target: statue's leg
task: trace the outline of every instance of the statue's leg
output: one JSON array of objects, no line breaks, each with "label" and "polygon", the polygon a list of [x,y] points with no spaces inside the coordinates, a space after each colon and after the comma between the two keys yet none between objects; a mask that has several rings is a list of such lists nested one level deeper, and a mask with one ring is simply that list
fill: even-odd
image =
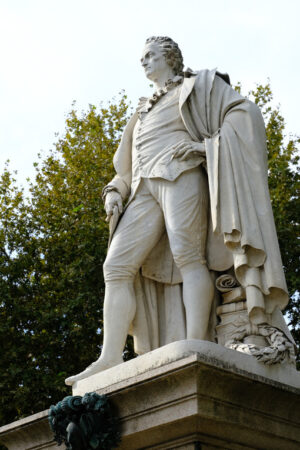
[{"label": "statue's leg", "polygon": [[106,287],[104,305],[104,339],[101,357],[84,371],[66,380],[66,384],[72,384],[76,381],[116,365],[123,361],[122,354],[129,328],[135,314],[136,302],[133,284],[136,275],[147,255],[159,240],[164,230],[164,221],[161,208],[143,183],[135,198],[125,211],[112,240],[103,268]]},{"label": "statue's leg", "polygon": [[99,368],[104,369],[119,364],[123,361],[122,354],[128,332],[129,327],[135,315],[136,306],[133,279],[123,279],[121,280],[114,280],[106,282],[106,283],[103,318],[104,320],[104,340],[102,352],[99,360]]},{"label": "statue's leg", "polygon": [[183,298],[186,314],[186,319],[187,339],[199,339],[204,340],[206,336],[210,315],[211,307],[214,295],[214,288],[207,266],[198,261],[195,261],[180,268],[183,280]]},{"label": "statue's leg", "polygon": [[129,327],[135,313],[135,298],[133,286],[133,280],[127,280],[114,280],[106,283],[104,306],[104,339],[102,352],[100,357],[82,372],[66,379],[66,384],[71,385],[77,381],[95,374],[119,364],[123,362],[122,354],[128,332]]},{"label": "statue's leg", "polygon": [[113,238],[103,269],[106,286],[104,305],[104,342],[100,360],[114,365],[122,361],[122,354],[129,328],[135,314],[136,306],[134,287],[135,276],[146,257],[159,240],[164,230],[164,223],[162,211],[156,201],[145,186],[142,187],[137,196],[125,212]]},{"label": "statue's leg", "polygon": [[198,168],[185,172],[174,182],[163,181],[159,196],[165,219],[166,227],[174,259],[181,272],[183,280],[183,300],[186,312],[187,339],[205,339],[207,331],[212,303],[214,295],[214,287],[206,264],[205,255],[207,229],[208,199],[207,178],[202,168]]}]

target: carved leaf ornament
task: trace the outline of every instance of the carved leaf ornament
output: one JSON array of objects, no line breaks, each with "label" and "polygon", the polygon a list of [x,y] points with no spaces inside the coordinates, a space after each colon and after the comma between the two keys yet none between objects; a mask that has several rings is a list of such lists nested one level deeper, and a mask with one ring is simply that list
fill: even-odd
[{"label": "carved leaf ornament", "polygon": [[247,323],[239,323],[237,326],[237,331],[233,337],[225,343],[225,347],[245,353],[254,356],[259,361],[267,365],[271,365],[285,362],[295,364],[295,353],[294,346],[281,330],[266,324],[258,325],[258,334],[266,338],[269,346],[261,348],[253,344],[248,344],[243,342],[243,339],[250,334],[248,330]]},{"label": "carved leaf ornament", "polygon": [[51,429],[54,434],[54,440],[60,445],[64,443],[67,450],[97,450],[104,449],[108,450],[117,447],[120,440],[119,422],[113,411],[108,399],[105,395],[98,395],[96,392],[88,393],[83,396],[68,396],[54,406],[50,407],[48,416]]},{"label": "carved leaf ornament", "polygon": [[[225,347],[253,356],[259,361],[267,365],[271,365],[281,363],[288,363],[295,364],[296,358],[294,345],[285,334],[283,331],[266,323],[255,326],[249,322],[249,318],[246,319],[241,318],[231,324],[235,329],[230,339],[225,342]],[[223,274],[217,278],[216,283],[217,290],[222,293],[224,303],[226,302],[225,297],[230,292],[236,291],[239,284],[235,277],[230,274]],[[244,339],[253,334],[255,335],[262,336],[266,339],[268,346],[264,347],[260,347],[254,344],[244,342]],[[246,301],[246,296],[244,298]]]}]

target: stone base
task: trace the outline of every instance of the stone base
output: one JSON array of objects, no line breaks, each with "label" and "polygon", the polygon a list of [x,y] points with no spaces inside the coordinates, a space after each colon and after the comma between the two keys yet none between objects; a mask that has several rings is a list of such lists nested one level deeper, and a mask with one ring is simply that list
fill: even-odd
[{"label": "stone base", "polygon": [[48,410],[46,410],[9,424],[0,428],[0,443],[6,446],[10,450],[37,450],[41,449],[46,450],[64,450],[62,446],[57,446],[53,439],[53,434],[50,429],[48,419]]},{"label": "stone base", "polygon": [[[300,376],[291,365],[275,367],[265,367],[250,356],[227,349],[213,343],[201,341],[178,341],[77,383],[73,390],[73,395],[80,395],[94,390],[101,394],[108,394],[118,410],[122,428],[122,441],[120,449],[200,449],[204,450],[221,449],[239,450],[254,449],[270,449],[295,450],[300,448]],[[0,439],[10,450],[23,449],[56,449],[50,442],[46,430],[47,412],[42,412],[39,417],[40,431],[43,424],[45,434],[44,438],[40,435],[38,445],[36,437],[37,415],[22,420],[0,428]],[[32,437],[32,443],[22,440],[25,436]]]}]

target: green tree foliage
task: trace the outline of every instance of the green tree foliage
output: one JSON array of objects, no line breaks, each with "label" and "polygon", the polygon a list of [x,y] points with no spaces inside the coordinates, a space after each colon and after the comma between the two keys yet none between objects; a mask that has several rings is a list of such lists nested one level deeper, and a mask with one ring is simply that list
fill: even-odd
[{"label": "green tree foliage", "polygon": [[[112,159],[128,116],[128,107],[125,96],[105,108],[90,106],[87,112],[79,113],[73,108],[66,120],[66,130],[48,156],[40,159],[36,166],[36,178],[30,185],[30,197],[26,199],[23,191],[19,188],[7,167],[0,178],[0,337],[1,348],[0,369],[0,424],[8,423],[17,418],[45,409],[69,393],[69,389],[64,384],[65,377],[79,372],[100,354],[102,339],[102,313],[104,286],[102,275],[102,266],[106,252],[108,232],[101,197],[102,188],[113,176]],[[299,344],[300,336],[296,324],[299,319],[299,300],[296,283],[298,260],[296,235],[299,230],[299,179],[295,169],[299,162],[296,153],[299,140],[285,137],[285,124],[278,108],[271,108],[272,93],[269,85],[258,87],[251,95],[256,103],[262,108],[266,123],[269,152],[270,190],[285,270],[292,300],[288,310],[295,337]],[[130,356],[131,349],[130,344],[126,353]]]},{"label": "green tree foliage", "polygon": [[36,165],[36,179],[30,186],[30,199],[25,199],[22,190],[18,189],[7,167],[0,180],[0,337],[1,347],[0,370],[0,424],[7,423],[22,415],[26,415],[45,409],[62,398],[70,389],[64,386],[65,377],[80,371],[98,357],[101,349],[102,311],[104,287],[102,272],[102,266],[106,252],[108,232],[101,196],[102,189],[113,176],[112,157],[116,149],[127,118],[128,107],[125,96],[120,101],[112,103],[106,108],[101,107],[99,113],[93,105],[86,113],[78,114],[74,108],[67,117],[65,133],[58,141],[53,151]]}]

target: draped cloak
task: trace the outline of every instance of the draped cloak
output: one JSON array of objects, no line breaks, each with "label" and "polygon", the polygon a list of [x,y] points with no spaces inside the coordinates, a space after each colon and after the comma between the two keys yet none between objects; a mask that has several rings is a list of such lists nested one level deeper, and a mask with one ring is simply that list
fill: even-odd
[{"label": "draped cloak", "polygon": [[[224,271],[233,266],[236,278],[243,287],[256,286],[263,294],[264,304],[258,301],[247,302],[249,317],[255,307],[261,308],[269,315],[285,307],[288,301],[288,296],[269,195],[267,175],[267,154],[265,128],[262,116],[258,107],[235,91],[220,77],[216,71],[202,70],[195,75],[184,79],[179,100],[179,109],[184,124],[193,141],[204,141],[206,149],[206,163],[210,200],[209,227],[207,242],[207,258],[209,268],[214,271]],[[165,232],[160,242],[148,256],[136,278],[135,285],[137,304],[136,314],[131,327],[131,333],[134,337],[136,353],[141,354],[173,341],[186,338],[185,331],[185,315],[182,300],[182,289],[180,272],[175,265]],[[132,133],[138,116],[136,112],[129,121],[124,131],[120,145],[114,157],[114,166],[117,174],[108,185],[118,189],[124,200],[129,197],[128,204],[134,197],[139,184],[132,185],[131,169]],[[213,307],[207,340],[215,340],[214,331],[216,323],[215,311]]]}]

